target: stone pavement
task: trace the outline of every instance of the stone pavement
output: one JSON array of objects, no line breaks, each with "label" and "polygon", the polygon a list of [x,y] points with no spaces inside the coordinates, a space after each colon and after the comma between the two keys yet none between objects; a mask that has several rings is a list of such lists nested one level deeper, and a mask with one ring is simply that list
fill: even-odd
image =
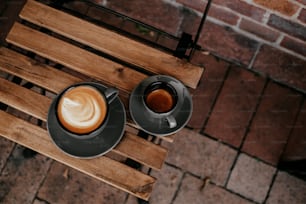
[{"label": "stone pavement", "polygon": [[[279,162],[285,160],[306,159],[306,128],[305,73],[306,64],[303,58],[265,44],[265,40],[261,42],[262,46],[253,61],[255,69],[251,69],[245,62],[253,58],[249,51],[253,49],[253,41],[241,36],[233,30],[225,33],[224,39],[237,43],[242,41],[246,43],[243,49],[237,44],[232,44],[232,50],[229,54],[226,45],[219,35],[228,28],[210,23],[209,39],[203,41],[214,47],[214,54],[209,54],[206,50],[197,52],[192,59],[192,63],[201,64],[206,68],[197,90],[190,90],[193,96],[194,106],[193,116],[186,128],[179,132],[173,144],[161,143],[170,149],[166,162],[161,171],[149,170],[150,174],[158,179],[150,200],[150,204],[179,204],[260,203],[274,204],[279,203],[306,204],[306,181],[278,168]],[[51,203],[80,203],[137,204],[136,198],[39,154],[29,157],[24,148],[0,137],[0,203],[10,204],[21,203],[46,204]],[[120,1],[97,1],[97,2],[131,14],[169,32],[178,33],[178,27],[184,27],[184,23],[191,15],[185,7],[185,15],[175,9],[169,1],[131,1],[130,5],[120,6]],[[95,19],[123,29],[133,34],[167,46],[171,49],[175,48],[175,42],[171,39],[161,37],[153,30],[148,30],[133,23],[105,13],[82,2],[75,1],[65,5]],[[0,27],[2,44],[8,29],[16,16],[24,1],[20,0],[0,0]],[[220,17],[222,11],[232,16],[237,15],[229,11],[239,9],[228,3],[229,9],[224,9],[214,4],[212,16]],[[302,5],[305,1],[281,0],[284,3]],[[35,119],[16,112],[24,119],[37,123]],[[295,12],[297,8],[293,6],[291,10],[279,8],[279,12]],[[163,17],[168,13],[174,14],[165,23]],[[155,11],[149,5],[159,5],[159,10]],[[142,9],[135,10],[135,2],[139,3]],[[302,21],[305,17],[294,16]],[[236,59],[231,60],[225,52]],[[298,11],[306,10],[304,5]],[[260,5],[265,1],[256,0]],[[168,2],[166,7],[160,5]],[[148,14],[144,19],[143,12]],[[257,21],[258,15],[253,15]],[[304,32],[304,26],[299,30]],[[240,2],[254,2],[248,0]],[[274,7],[271,3],[267,7]],[[7,111],[14,112],[13,108]],[[194,3],[199,1],[188,1]]]}]

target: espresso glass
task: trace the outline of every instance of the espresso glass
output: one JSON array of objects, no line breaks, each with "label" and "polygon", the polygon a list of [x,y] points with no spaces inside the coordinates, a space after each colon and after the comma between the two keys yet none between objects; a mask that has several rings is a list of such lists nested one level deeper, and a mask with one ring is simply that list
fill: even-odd
[{"label": "espresso glass", "polygon": [[158,117],[164,117],[167,121],[170,128],[174,128],[177,124],[175,119],[171,114],[176,106],[177,104],[178,97],[176,92],[174,88],[169,84],[165,82],[158,81],[150,84],[145,90],[143,99],[146,108],[151,111],[153,116]]}]

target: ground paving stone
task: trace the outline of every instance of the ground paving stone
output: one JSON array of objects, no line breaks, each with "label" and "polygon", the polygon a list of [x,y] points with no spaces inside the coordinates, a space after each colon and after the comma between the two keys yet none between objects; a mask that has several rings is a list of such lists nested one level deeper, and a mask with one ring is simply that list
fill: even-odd
[{"label": "ground paving stone", "polygon": [[270,193],[266,203],[269,204],[276,204],[274,203],[281,204],[302,204],[306,203],[306,185],[305,181],[299,179],[285,172],[279,171],[274,182]]},{"label": "ground paving stone", "polygon": [[46,157],[39,154],[35,155],[34,157],[25,159],[23,155],[24,147],[18,145],[14,150],[10,156],[0,176],[0,203],[32,203],[36,195],[36,193],[44,179],[49,169],[52,160]]},{"label": "ground paving stone", "polygon": [[251,125],[248,133],[244,142],[242,150],[261,159],[274,165],[276,165],[278,162],[286,144],[291,130],[294,125],[302,100],[301,94],[271,82],[267,86]]},{"label": "ground paving stone", "polygon": [[174,143],[169,145],[169,153],[166,161],[180,168],[184,171],[190,172],[203,178],[208,177],[214,182],[221,185],[225,184],[226,179],[236,156],[237,152],[233,149],[223,144],[208,138],[191,130],[183,129],[176,136]]},{"label": "ground paving stone", "polygon": [[9,156],[11,153],[15,145],[16,144],[4,138],[0,137],[0,174],[5,165]]},{"label": "ground paving stone", "polygon": [[42,186],[39,190],[38,195],[39,198],[48,202],[49,203],[75,203],[73,204],[82,203],[94,203],[92,204],[100,203],[117,204],[124,203],[126,195],[123,191],[112,187],[98,180],[88,176],[82,173],[57,162],[54,162]]},{"label": "ground paving stone", "polygon": [[301,160],[306,159],[306,134],[305,136],[306,128],[306,101],[304,101],[303,105],[299,113],[298,118],[296,122],[293,127],[292,133],[291,133],[287,144],[284,152],[282,155],[281,160],[284,161],[288,161]]},{"label": "ground paving stone", "polygon": [[245,197],[261,203],[265,200],[267,194],[272,181],[272,179],[277,169],[273,167],[255,159],[248,156],[244,154],[240,154],[232,172],[230,176],[228,184],[227,183],[227,188]]},{"label": "ground paving stone", "polygon": [[223,84],[223,82],[229,66],[229,64],[213,56],[200,52],[196,52],[192,58],[192,63],[198,64],[204,67],[204,72],[198,85],[197,89],[190,91],[192,95],[193,103],[193,111],[192,116],[188,124],[188,126],[198,130],[201,130],[210,113],[212,107],[214,103],[219,91]]},{"label": "ground paving stone", "polygon": [[232,145],[236,147],[240,146],[247,130],[250,121],[256,109],[257,104],[260,97],[265,84],[265,77],[257,76],[253,73],[243,69],[235,67],[232,67],[225,82],[211,114],[206,127],[205,128],[205,132],[211,136],[221,140]]},{"label": "ground paving stone", "polygon": [[175,193],[179,186],[179,184],[183,175],[182,171],[179,170],[166,164],[165,164],[161,170],[162,171],[154,171],[150,174],[154,177],[157,178],[157,182],[153,190],[150,201],[150,204],[167,204],[171,203],[172,200],[175,194]]},{"label": "ground paving stone", "polygon": [[213,184],[207,183],[203,187],[203,180],[197,178],[187,174],[184,178],[182,182],[181,187],[176,198],[173,203],[178,204],[184,204],[188,203],[197,204],[217,204],[215,203],[222,204],[249,204],[253,203],[249,201],[220,187]]}]

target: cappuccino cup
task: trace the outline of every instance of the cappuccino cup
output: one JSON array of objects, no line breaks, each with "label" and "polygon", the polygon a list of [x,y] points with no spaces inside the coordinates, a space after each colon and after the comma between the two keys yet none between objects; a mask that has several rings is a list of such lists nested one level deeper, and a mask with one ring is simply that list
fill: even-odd
[{"label": "cappuccino cup", "polygon": [[103,92],[95,87],[91,85],[93,83],[81,83],[79,84],[73,85],[64,90],[59,96],[56,107],[56,113],[57,119],[62,128],[70,135],[74,137],[81,138],[87,138],[95,136],[101,132],[104,128],[108,120],[109,114],[109,106],[112,102],[118,95],[118,90],[114,88],[108,88]]},{"label": "cappuccino cup", "polygon": [[148,85],[144,93],[143,99],[146,109],[150,111],[152,116],[155,117],[165,118],[167,121],[170,128],[173,128],[177,126],[177,124],[176,120],[172,115],[173,111],[175,108],[177,104],[178,100],[178,96],[176,91],[174,87],[173,87],[168,83],[161,81],[157,81]]}]

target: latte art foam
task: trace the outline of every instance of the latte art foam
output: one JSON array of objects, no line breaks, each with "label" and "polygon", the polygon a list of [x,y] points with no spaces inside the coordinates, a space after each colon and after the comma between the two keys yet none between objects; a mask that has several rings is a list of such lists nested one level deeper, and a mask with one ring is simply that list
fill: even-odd
[{"label": "latte art foam", "polygon": [[65,128],[72,132],[79,134],[85,134],[93,131],[99,127],[105,119],[107,110],[107,106],[103,96],[100,93],[100,92],[93,88],[88,86],[78,86],[67,91],[61,98],[58,105],[58,116],[61,123]]}]

